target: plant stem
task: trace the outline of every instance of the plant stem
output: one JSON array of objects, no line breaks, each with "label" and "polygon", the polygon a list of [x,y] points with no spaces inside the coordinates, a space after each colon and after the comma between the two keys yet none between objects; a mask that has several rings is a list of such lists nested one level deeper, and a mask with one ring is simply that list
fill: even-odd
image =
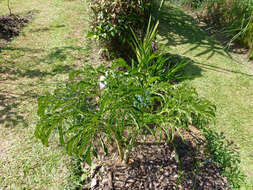
[{"label": "plant stem", "polygon": [[120,143],[117,139],[116,142],[118,150],[120,157],[121,161],[124,161],[124,151],[122,146],[121,145],[121,141]]},{"label": "plant stem", "polygon": [[12,12],[10,6],[10,0],[7,0],[7,5],[9,10],[9,14],[12,15]]}]

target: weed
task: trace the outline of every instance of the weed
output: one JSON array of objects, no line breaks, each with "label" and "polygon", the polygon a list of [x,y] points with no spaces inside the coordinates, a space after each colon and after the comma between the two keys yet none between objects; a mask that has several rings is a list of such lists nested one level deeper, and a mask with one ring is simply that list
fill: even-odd
[{"label": "weed", "polygon": [[206,143],[205,152],[212,158],[214,162],[218,163],[222,170],[222,174],[229,180],[233,188],[240,188],[241,186],[245,181],[245,176],[241,171],[240,166],[239,168],[240,161],[240,157],[238,152],[234,151],[231,146],[233,144],[227,140],[226,139],[223,133],[218,133],[213,131],[209,129],[205,129],[203,130],[206,141]]}]

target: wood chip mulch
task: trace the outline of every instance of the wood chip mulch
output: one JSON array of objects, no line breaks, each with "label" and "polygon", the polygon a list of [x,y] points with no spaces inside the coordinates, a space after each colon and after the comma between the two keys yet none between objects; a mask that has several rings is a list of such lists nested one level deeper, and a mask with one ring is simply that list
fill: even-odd
[{"label": "wood chip mulch", "polygon": [[226,178],[221,175],[221,169],[209,158],[205,154],[203,149],[204,145],[202,139],[197,139],[195,137],[190,135],[193,131],[187,133],[183,141],[180,136],[176,136],[173,145],[167,145],[164,143],[157,143],[151,142],[138,144],[131,154],[128,164],[119,163],[117,157],[106,158],[101,162],[97,166],[89,180],[84,181],[84,189],[103,190],[143,190],[149,189],[152,190],[202,190],[231,190],[229,183]]}]

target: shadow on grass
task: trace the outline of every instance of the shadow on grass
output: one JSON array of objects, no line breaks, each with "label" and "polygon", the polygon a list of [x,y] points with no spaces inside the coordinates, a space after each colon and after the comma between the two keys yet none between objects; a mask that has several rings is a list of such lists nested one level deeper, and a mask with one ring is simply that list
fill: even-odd
[{"label": "shadow on grass", "polygon": [[173,63],[177,63],[186,62],[188,63],[182,71],[183,71],[182,75],[188,79],[193,79],[197,77],[201,77],[202,75],[202,71],[201,67],[195,64],[195,61],[185,56],[182,56],[177,54],[167,53],[166,56],[170,58],[169,59],[168,62]]},{"label": "shadow on grass", "polygon": [[48,27],[44,27],[35,29],[30,29],[30,32],[34,33],[39,32],[45,32],[59,28],[62,28],[66,26],[63,24],[60,25],[57,25]]},{"label": "shadow on grass", "polygon": [[[43,49],[20,48],[16,48],[8,47],[2,49],[2,52],[6,50],[5,54],[9,54],[12,56],[4,56],[0,62],[1,66],[0,71],[1,76],[0,81],[7,80],[18,80],[19,77],[36,78],[40,78],[50,76],[54,76],[58,74],[65,74],[70,72],[76,69],[72,63],[76,61],[85,60],[87,57],[89,49],[88,48],[68,46],[63,46],[65,47],[60,47],[52,48],[49,52]],[[43,71],[38,69],[38,65],[47,65],[51,71]],[[17,62],[24,56],[29,57],[29,61],[25,60],[23,65]],[[69,62],[63,63],[69,60]],[[40,55],[43,54],[43,56]]]},{"label": "shadow on grass", "polygon": [[[18,108],[20,106],[21,102],[17,96],[12,94],[8,94],[8,92],[6,92],[0,91],[0,125],[1,125],[7,128],[10,127],[14,127],[20,124],[23,126],[28,126],[28,125],[23,115],[19,113]],[[26,93],[23,94],[18,96],[22,96],[22,98],[28,98],[30,95]]]},{"label": "shadow on grass", "polygon": [[57,61],[61,61],[61,62],[66,60],[69,58],[71,58],[75,60],[79,60],[82,59],[82,56],[87,56],[88,52],[89,52],[89,48],[85,47],[77,47],[69,46],[65,46],[63,47],[58,47],[51,49],[50,53],[49,53],[44,57],[37,60],[37,63],[46,63],[51,64]]},{"label": "shadow on grass", "polygon": [[230,73],[239,74],[243,75],[247,77],[253,77],[253,75],[247,74],[248,73],[244,73],[237,71],[235,71],[219,67],[207,64],[199,63],[196,62],[195,64],[199,66],[201,68],[214,71],[217,72],[226,73],[224,74]]},{"label": "shadow on grass", "polygon": [[202,73],[204,69],[207,70],[211,70],[213,71],[222,73],[227,74],[231,73],[245,75],[243,76],[249,77],[253,77],[253,75],[251,75],[249,74],[231,70],[216,66],[202,63],[197,62],[193,60],[188,57],[175,54],[168,53],[165,55],[169,57],[169,62],[174,63],[186,62],[189,64],[184,68],[183,72],[184,76],[189,79],[193,79],[197,77],[201,77],[202,76],[201,72]]},{"label": "shadow on grass", "polygon": [[195,45],[185,52],[186,53],[193,51],[199,48],[201,48],[203,51],[195,55],[196,57],[204,55],[208,55],[208,60],[215,55],[218,54],[232,58],[229,52],[227,51],[221,46],[211,37],[197,25],[193,17],[184,13],[182,10],[173,6],[164,6],[159,15],[158,15],[160,22],[159,33],[163,40],[166,40],[168,46],[174,45],[189,44]]},{"label": "shadow on grass", "polygon": [[66,65],[56,65],[54,69],[53,68],[51,72],[40,71],[39,69],[28,69],[24,71],[26,72],[21,72],[20,71],[19,76],[24,77],[33,78],[38,77],[40,78],[48,76],[54,76],[58,74],[62,74],[69,73],[72,69],[73,71],[73,67]]},{"label": "shadow on grass", "polygon": [[50,71],[52,72],[42,71],[38,69],[32,69],[26,68],[28,69],[22,69],[16,68],[12,66],[2,66],[0,70],[0,74],[2,75],[0,78],[0,82],[2,81],[15,80],[19,80],[20,77],[33,78],[41,78],[51,76],[51,77],[56,75],[59,74],[65,74],[75,69],[73,67],[66,65],[57,65]]},{"label": "shadow on grass", "polygon": [[3,51],[16,51],[22,53],[40,53],[44,51],[43,49],[36,49],[23,47],[21,48],[7,47],[2,47],[4,48],[0,48],[0,53]]},{"label": "shadow on grass", "polygon": [[[22,106],[25,106],[23,102],[29,102],[29,104],[37,98],[38,94],[33,91],[39,88],[43,88],[44,80],[42,79],[47,79],[51,84],[50,78],[60,74],[67,74],[76,69],[75,61],[86,59],[88,50],[87,48],[79,47],[68,46],[64,47],[57,47],[49,50],[41,49],[35,49],[23,47],[21,48],[6,47],[2,49],[0,60],[0,87],[1,85],[0,93],[0,126],[9,127],[13,127],[21,125],[27,126],[27,122],[26,122],[22,112]],[[20,80],[34,79],[32,84],[27,85],[25,80],[23,84]],[[14,89],[17,87],[22,92],[18,92]]]}]

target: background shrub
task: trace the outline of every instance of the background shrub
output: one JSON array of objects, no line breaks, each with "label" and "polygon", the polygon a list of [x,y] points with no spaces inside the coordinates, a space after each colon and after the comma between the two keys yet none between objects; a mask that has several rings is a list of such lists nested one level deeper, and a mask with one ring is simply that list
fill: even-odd
[{"label": "background shrub", "polygon": [[203,4],[204,12],[204,16],[207,21],[212,24],[224,29],[226,35],[231,36],[231,42],[235,40],[239,41],[242,44],[250,49],[250,57],[252,56],[253,40],[253,0],[210,0],[212,1],[207,1]]},{"label": "background shrub", "polygon": [[[228,45],[235,40],[251,50],[249,52],[249,58],[253,58],[253,0],[180,0],[179,2],[183,5],[189,6],[193,8],[200,8],[201,12],[201,16],[203,17],[206,22],[222,30],[227,36],[231,38],[231,40]],[[171,0],[174,2],[176,1]]]},{"label": "background shrub", "polygon": [[110,52],[114,52],[120,53],[119,50],[128,54],[130,53],[130,49],[128,45],[127,39],[129,39],[131,35],[130,31],[130,27],[134,28],[134,29],[140,33],[143,28],[147,22],[148,16],[146,11],[150,5],[149,1],[143,0],[145,1],[130,0],[124,1],[126,0],[121,0],[117,1],[113,0],[96,0],[89,3],[92,11],[91,26],[92,33],[99,41],[103,48],[105,48]]},{"label": "background shrub", "polygon": [[141,36],[143,31],[147,26],[149,17],[150,17],[152,11],[155,11],[157,4],[158,0],[99,0],[95,0],[90,2],[90,6],[92,11],[91,24],[91,31],[90,36],[95,36],[99,41],[102,48],[107,51],[110,56],[118,55],[127,59],[132,53],[131,49],[129,46],[128,41],[131,37],[131,33],[130,28],[131,28],[136,32],[138,36]]}]

